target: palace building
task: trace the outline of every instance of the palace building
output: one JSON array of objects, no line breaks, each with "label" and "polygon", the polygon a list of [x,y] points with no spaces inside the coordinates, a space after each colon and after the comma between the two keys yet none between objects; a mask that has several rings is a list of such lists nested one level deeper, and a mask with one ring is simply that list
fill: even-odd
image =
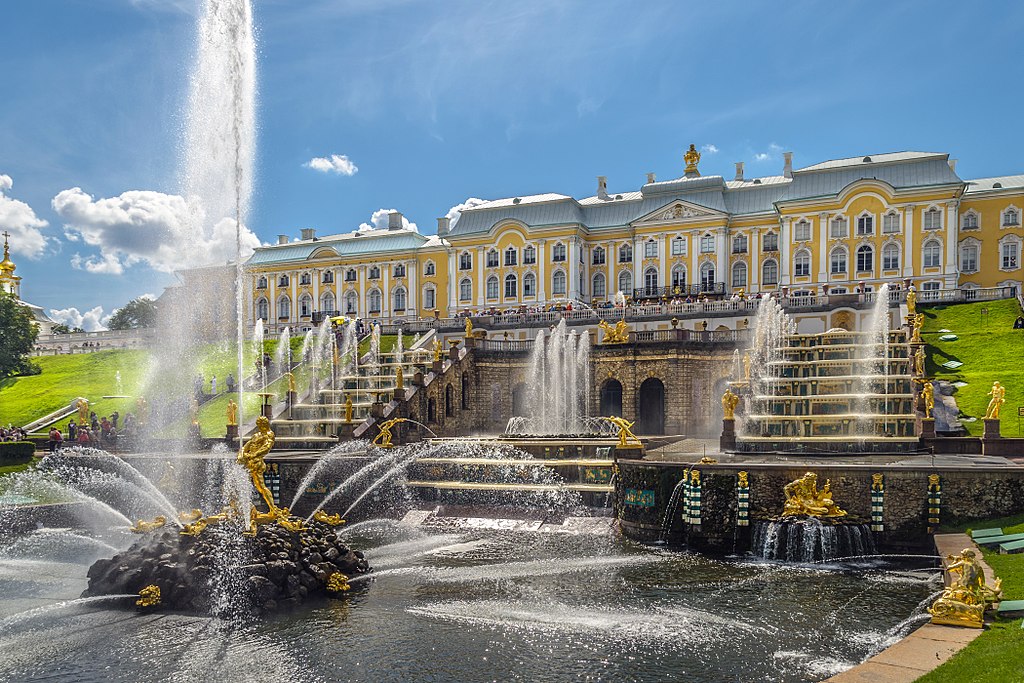
[{"label": "palace building", "polygon": [[346,315],[391,322],[485,310],[543,306],[566,301],[601,304],[620,291],[634,301],[776,293],[786,295],[871,292],[884,283],[926,291],[1005,286],[1020,288],[1024,275],[1021,265],[1024,175],[962,180],[947,153],[902,152],[853,157],[793,169],[791,153],[786,153],[781,175],[748,178],[738,162],[734,179],[699,174],[700,154],[690,145],[683,176],[659,182],[651,173],[637,191],[609,192],[605,176],[598,177],[596,195],[580,199],[553,193],[497,199],[463,211],[454,223],[438,218],[437,235],[425,236],[404,227],[400,213],[391,214],[388,228],[318,237],[308,228],[297,242],[281,236],[278,244],[259,248],[246,265],[251,289],[250,323],[261,317],[270,328],[312,326],[328,315]]}]

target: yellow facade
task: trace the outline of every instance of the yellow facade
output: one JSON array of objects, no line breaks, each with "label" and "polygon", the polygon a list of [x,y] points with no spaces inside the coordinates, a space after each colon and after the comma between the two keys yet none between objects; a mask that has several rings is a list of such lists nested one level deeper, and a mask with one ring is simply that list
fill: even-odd
[{"label": "yellow facade", "polygon": [[883,283],[932,290],[1022,285],[1024,176],[962,181],[945,154],[901,153],[833,161],[793,171],[788,162],[782,176],[729,180],[692,174],[658,184],[651,176],[639,192],[609,195],[601,178],[598,196],[577,200],[561,195],[538,195],[491,202],[464,212],[452,229],[440,218],[438,236],[424,237],[401,229],[308,240],[261,248],[247,266],[252,284],[252,319],[263,317],[270,326],[313,326],[318,313],[335,312],[388,322],[485,310],[542,306],[568,301],[599,304],[620,291],[635,301],[704,296],[717,299],[738,293],[816,294],[873,291]]}]

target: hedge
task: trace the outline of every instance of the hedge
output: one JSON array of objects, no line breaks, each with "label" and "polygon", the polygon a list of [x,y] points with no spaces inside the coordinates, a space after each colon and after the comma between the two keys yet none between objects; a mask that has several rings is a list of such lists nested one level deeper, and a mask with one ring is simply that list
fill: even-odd
[{"label": "hedge", "polygon": [[6,465],[17,464],[22,464],[30,462],[34,456],[35,446],[34,442],[24,441],[16,442],[0,442],[0,464]]}]

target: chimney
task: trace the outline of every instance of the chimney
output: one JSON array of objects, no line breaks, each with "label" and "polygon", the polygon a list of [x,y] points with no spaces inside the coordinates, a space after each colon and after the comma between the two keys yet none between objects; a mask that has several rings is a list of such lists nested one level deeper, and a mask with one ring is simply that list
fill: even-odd
[{"label": "chimney", "polygon": [[443,237],[447,235],[449,231],[450,227],[450,218],[446,217],[439,217],[437,220],[437,232],[438,236]]},{"label": "chimney", "polygon": [[597,196],[600,198],[604,199],[608,198],[607,187],[607,180],[606,176],[597,176],[598,183]]},{"label": "chimney", "polygon": [[744,162],[735,162],[735,181],[744,181]]},{"label": "chimney", "polygon": [[949,168],[950,166],[951,171],[956,172],[957,159],[949,159],[948,162]]},{"label": "chimney", "polygon": [[784,177],[789,178],[793,178],[792,160],[793,152],[783,152],[784,162],[784,166],[783,173]]},{"label": "chimney", "polygon": [[654,173],[647,173],[647,182],[648,184],[652,184],[656,182],[656,174]]},{"label": "chimney", "polygon": [[303,241],[314,240],[315,238],[315,229],[311,228],[305,228],[301,230],[301,238]]},{"label": "chimney", "polygon": [[288,236],[283,234],[279,234],[277,244],[280,245],[288,244],[289,240]]},{"label": "chimney", "polygon": [[401,230],[403,223],[402,219],[403,217],[401,213],[397,211],[391,211],[388,215],[388,230]]}]

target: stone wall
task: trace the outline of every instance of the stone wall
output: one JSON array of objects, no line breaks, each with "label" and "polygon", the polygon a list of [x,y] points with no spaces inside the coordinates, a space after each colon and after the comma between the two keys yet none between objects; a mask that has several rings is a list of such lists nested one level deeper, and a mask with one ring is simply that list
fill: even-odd
[{"label": "stone wall", "polygon": [[[885,486],[883,532],[875,532],[878,546],[888,550],[930,547],[928,515],[928,475],[939,474],[941,484],[941,525],[1024,512],[1024,470],[1014,467],[930,468],[927,456],[923,456],[921,468],[899,466],[875,467],[837,464],[826,467],[808,467],[795,464],[738,466],[721,464],[697,466],[702,482],[702,521],[699,527],[684,524],[681,506],[673,517],[668,541],[719,552],[741,552],[750,548],[749,527],[737,527],[737,471],[748,471],[750,511],[751,520],[780,514],[784,501],[783,487],[809,470],[817,474],[820,485],[830,478],[834,501],[852,516],[867,522],[870,517],[870,489],[873,473],[883,473]],[[616,493],[616,507],[624,534],[642,540],[658,540],[672,491],[682,478],[687,464],[621,461]],[[638,505],[635,501],[652,502],[650,506]],[[645,496],[630,492],[650,492]]]}]

